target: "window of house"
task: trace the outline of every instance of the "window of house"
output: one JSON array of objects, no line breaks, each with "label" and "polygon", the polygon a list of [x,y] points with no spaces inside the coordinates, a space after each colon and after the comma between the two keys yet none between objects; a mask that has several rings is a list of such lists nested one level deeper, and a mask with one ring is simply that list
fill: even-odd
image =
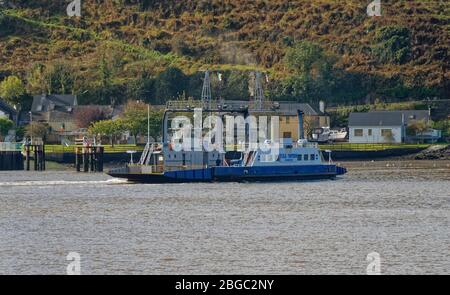
[{"label": "window of house", "polygon": [[384,137],[392,137],[393,135],[392,129],[382,129],[381,131],[381,135]]},{"label": "window of house", "polygon": [[290,122],[290,117],[288,116],[286,116],[286,124],[289,124]]},{"label": "window of house", "polygon": [[363,129],[355,129],[354,132],[354,136],[357,137],[362,137],[363,135]]},{"label": "window of house", "polygon": [[372,129],[368,129],[368,136],[372,136],[373,134]]}]

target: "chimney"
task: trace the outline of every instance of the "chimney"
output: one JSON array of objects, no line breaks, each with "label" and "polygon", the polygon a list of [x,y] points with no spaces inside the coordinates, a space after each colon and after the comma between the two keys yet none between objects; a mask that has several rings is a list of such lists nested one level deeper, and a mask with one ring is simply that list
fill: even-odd
[{"label": "chimney", "polygon": [[319,103],[319,109],[321,113],[325,113],[325,102],[321,100]]},{"label": "chimney", "polygon": [[299,138],[297,139],[305,139],[304,134],[303,115],[304,115],[303,111],[299,110],[298,111],[298,136]]}]

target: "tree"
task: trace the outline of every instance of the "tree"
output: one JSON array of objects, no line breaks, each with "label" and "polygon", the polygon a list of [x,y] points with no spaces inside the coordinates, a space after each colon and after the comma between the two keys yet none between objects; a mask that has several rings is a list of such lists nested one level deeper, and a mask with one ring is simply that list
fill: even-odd
[{"label": "tree", "polygon": [[46,84],[44,70],[45,72],[45,67],[43,64],[37,63],[32,66],[32,67],[29,71],[27,77],[27,90],[29,93],[36,94],[42,94],[47,93],[48,90]]},{"label": "tree", "polygon": [[330,96],[332,84],[333,86],[333,67],[335,63],[335,59],[329,55],[318,45],[307,41],[297,43],[287,51],[285,59],[286,65],[295,73],[285,81],[285,92],[290,92],[290,94],[296,96],[298,100],[301,98],[311,101]]},{"label": "tree", "polygon": [[112,148],[113,146],[117,136],[118,136],[126,130],[126,126],[122,120],[104,120],[93,123],[89,128],[89,132],[91,135],[98,136],[105,136],[109,137]]},{"label": "tree", "polygon": [[93,123],[106,119],[106,115],[100,108],[93,106],[88,106],[82,109],[78,108],[77,108],[74,113],[74,117],[76,125],[80,128],[87,128]]},{"label": "tree", "polygon": [[177,98],[183,94],[186,90],[187,82],[187,78],[185,74],[179,69],[174,67],[169,67],[163,72],[158,75],[155,80],[155,95],[157,104],[163,104],[168,100]]},{"label": "tree", "polygon": [[389,62],[397,64],[403,64],[407,62],[411,59],[411,41],[410,32],[408,28],[405,27],[389,26],[379,28],[376,32],[374,40],[377,42],[372,49],[373,53],[377,58],[380,63],[384,63]]},{"label": "tree", "polygon": [[424,119],[422,120],[415,120],[410,122],[407,127],[406,131],[407,135],[412,136],[419,136],[426,132],[430,129],[430,124]]},{"label": "tree", "polygon": [[[100,61],[100,63],[98,69],[99,73],[100,85],[102,90],[101,94],[102,98],[102,101],[105,101],[107,97],[111,95],[112,77],[112,71],[106,59],[105,55],[103,55]],[[111,102],[111,106],[113,104],[112,100]]]},{"label": "tree", "polygon": [[69,63],[65,62],[57,62],[45,68],[44,73],[44,78],[46,82],[47,86],[47,93],[51,94],[52,93],[67,94],[72,92],[75,80],[74,72],[72,67]]},{"label": "tree", "polygon": [[21,80],[16,76],[10,76],[0,83],[0,96],[2,97],[9,102],[14,105],[20,105],[22,102],[22,98],[24,95],[26,91],[24,86]]},{"label": "tree", "polygon": [[40,138],[44,141],[49,132],[49,126],[45,124],[38,122],[32,122],[32,123],[27,126],[26,125],[26,130],[25,134],[30,137],[36,138]]},{"label": "tree", "polygon": [[12,129],[14,125],[13,121],[10,120],[6,118],[0,117],[0,141],[2,141],[5,136],[8,135],[9,130],[11,130]]},{"label": "tree", "polygon": [[[144,103],[135,101],[128,101],[128,103],[126,104],[122,119],[127,129],[133,136],[142,135],[147,135],[149,125],[150,129],[150,136],[155,137],[155,138],[161,134],[161,131],[163,112],[150,107],[150,116],[148,117],[148,105]],[[147,122],[150,117],[150,124]]]}]

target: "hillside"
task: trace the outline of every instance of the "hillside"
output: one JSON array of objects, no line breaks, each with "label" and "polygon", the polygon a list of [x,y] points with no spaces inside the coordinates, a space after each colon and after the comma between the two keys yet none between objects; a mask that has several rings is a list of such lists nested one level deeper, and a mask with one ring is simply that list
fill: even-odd
[{"label": "hillside", "polygon": [[[130,97],[147,96],[148,100],[160,102],[182,92],[190,96],[198,96],[200,72],[206,68],[225,71],[227,85],[214,86],[219,90],[231,85],[236,89],[245,89],[249,86],[241,81],[247,72],[256,68],[267,72],[270,78],[266,86],[268,94],[275,99],[324,100],[337,103],[363,102],[377,99],[392,101],[435,96],[447,99],[450,95],[449,53],[450,41],[450,6],[448,1],[383,1],[382,17],[368,17],[366,11],[367,1],[295,0],[230,0],[196,1],[118,0],[114,1],[82,0],[82,18],[68,18],[65,12],[68,1],[46,0],[42,1],[6,1],[0,15],[0,78],[16,74],[24,80],[30,93],[50,89],[79,94],[86,103],[118,101]],[[326,81],[327,92],[301,96],[307,90],[295,92],[295,85],[286,81],[296,72],[286,65],[285,56],[287,51],[299,41],[309,41],[320,46],[334,60],[332,78]],[[68,73],[70,82],[60,87],[55,82],[39,78],[50,68],[57,73]],[[185,80],[177,91],[166,93],[158,79],[178,78]],[[238,99],[239,94],[230,91],[221,93]],[[171,67],[182,69],[182,73],[166,70]]]}]

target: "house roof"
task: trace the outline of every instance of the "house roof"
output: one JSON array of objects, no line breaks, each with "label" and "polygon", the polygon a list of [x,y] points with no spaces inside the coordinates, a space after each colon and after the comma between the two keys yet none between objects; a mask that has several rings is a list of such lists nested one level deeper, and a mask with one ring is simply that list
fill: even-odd
[{"label": "house roof", "polygon": [[403,116],[401,112],[369,112],[367,113],[350,113],[349,120],[349,126],[367,127],[386,126],[403,126]]},{"label": "house roof", "polygon": [[1,110],[5,113],[7,113],[12,115],[16,115],[17,113],[17,111],[10,105],[5,101],[0,98],[0,110]]},{"label": "house roof", "polygon": [[430,117],[428,111],[404,110],[406,111],[371,111],[367,113],[350,113],[349,120],[349,126],[365,127],[388,126],[399,126],[408,125],[412,121],[425,120],[429,120]]},{"label": "house roof", "polygon": [[297,103],[285,102],[281,102],[279,103],[280,107],[279,110],[283,111],[282,112],[287,114],[292,113],[293,115],[297,115],[298,110],[302,111],[305,115],[315,116],[324,114],[313,108],[310,104],[306,103]]},{"label": "house roof", "polygon": [[398,112],[402,113],[405,117],[405,124],[409,124],[409,122],[414,121],[419,121],[423,120],[427,121],[430,120],[430,115],[429,111],[423,110],[406,110],[402,111],[371,111],[371,113],[377,112],[380,113],[387,113]]},{"label": "house roof", "polygon": [[31,111],[34,112],[50,111],[55,109],[57,107],[69,108],[73,107],[77,105],[77,97],[73,95],[49,95],[43,94],[45,95],[37,95],[33,96],[33,101]]}]

